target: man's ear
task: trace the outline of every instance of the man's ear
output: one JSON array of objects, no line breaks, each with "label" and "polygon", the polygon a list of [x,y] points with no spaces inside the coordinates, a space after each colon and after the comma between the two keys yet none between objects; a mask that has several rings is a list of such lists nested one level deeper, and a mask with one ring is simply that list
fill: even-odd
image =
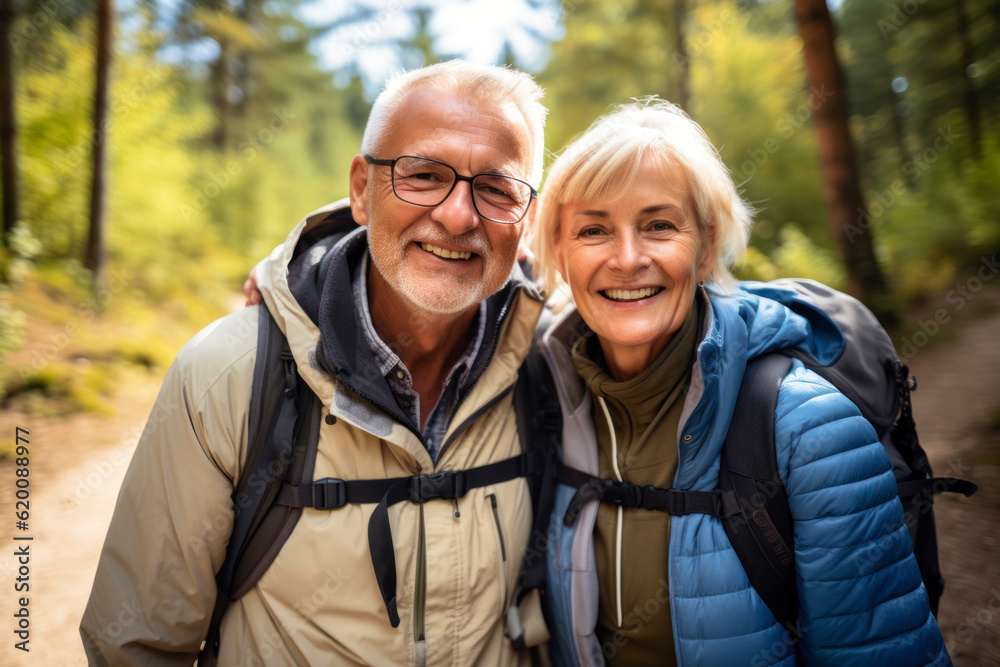
[{"label": "man's ear", "polygon": [[527,259],[533,261],[534,257],[529,247],[529,240],[534,231],[538,207],[537,199],[530,205],[525,218],[521,223],[521,228],[518,248],[517,261],[521,262]]},{"label": "man's ear", "polygon": [[538,202],[534,201],[529,207],[525,218],[522,222],[522,228],[520,238],[523,243],[525,239],[529,238],[535,227],[538,209]]},{"label": "man's ear", "polygon": [[361,154],[355,156],[351,164],[350,175],[350,206],[353,218],[356,223],[362,226],[368,226],[369,177],[369,165]]}]

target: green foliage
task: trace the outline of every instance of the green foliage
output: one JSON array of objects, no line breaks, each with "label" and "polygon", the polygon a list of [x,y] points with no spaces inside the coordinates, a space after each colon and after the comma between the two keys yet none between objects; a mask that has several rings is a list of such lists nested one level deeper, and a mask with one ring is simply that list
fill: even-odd
[{"label": "green foliage", "polygon": [[[700,123],[716,146],[744,195],[758,210],[753,259],[766,261],[759,270],[774,277],[807,269],[813,277],[828,276],[839,282],[838,271],[830,270],[832,244],[826,225],[812,116],[815,112],[805,80],[800,42],[796,34],[789,3],[767,3],[746,10],[731,2],[692,2],[686,29],[686,51],[690,70],[692,99],[687,111]],[[538,80],[546,87],[551,114],[547,127],[547,145],[556,150],[585,129],[597,116],[609,110],[609,104],[627,102],[631,97],[654,94],[669,98],[677,89],[681,58],[673,36],[671,2],[602,2],[566,4],[566,36],[552,46],[552,59]],[[798,225],[786,236],[780,230],[792,220]],[[806,256],[814,249],[821,261],[813,262]]]},{"label": "green foliage", "polygon": [[[973,150],[962,70],[962,39],[955,3],[933,0],[904,6],[892,0],[847,0],[836,17],[841,37],[836,46],[846,70],[866,210],[859,212],[858,233],[874,233],[877,254],[901,304],[952,285],[979,257],[1000,245],[995,177],[999,152],[991,124],[1000,109],[999,41],[995,38],[1000,6],[995,0],[967,0],[970,44],[977,58],[973,74],[984,133],[978,154]],[[715,143],[746,198],[758,209],[757,223],[741,276],[761,278],[800,275],[844,286],[844,276],[828,231],[813,119],[830,97],[819,90],[817,106],[805,82],[802,49],[790,3],[741,3],[706,1],[690,3],[685,29],[692,98],[688,110]],[[564,2],[566,36],[552,46],[551,61],[540,75],[551,111],[547,145],[556,151],[613,104],[651,93],[670,98],[678,89],[680,57],[673,31],[672,2],[598,0],[586,3]],[[895,93],[892,81],[906,76],[908,89]]]},{"label": "green foliage", "polygon": [[[156,299],[185,288],[191,289],[205,274],[196,279],[176,267],[196,262],[213,243],[203,216],[178,216],[176,203],[189,196],[188,185],[198,166],[184,145],[206,125],[206,115],[183,113],[177,109],[177,72],[143,51],[143,39],[140,35],[137,50],[118,49],[112,97],[104,134],[109,144],[110,181],[108,234],[112,276],[117,272],[135,276],[128,288],[142,290]],[[42,259],[66,259],[81,256],[88,228],[92,91],[92,24],[86,21],[77,34],[56,26],[51,31],[59,56],[29,65],[20,79],[23,90],[20,107],[24,155],[22,211],[26,226],[42,245]]]},{"label": "green foliage", "polygon": [[[237,75],[230,76],[229,85],[239,90],[238,102],[223,111],[208,93],[215,84],[189,71],[185,84],[193,93],[184,103],[207,114],[208,122],[199,139],[188,147],[199,167],[188,181],[188,195],[177,202],[182,217],[204,217],[218,236],[217,242],[234,253],[236,260],[230,263],[232,279],[242,281],[250,265],[283,240],[292,226],[307,213],[328,202],[346,196],[347,170],[360,142],[367,105],[360,123],[353,109],[363,94],[357,86],[342,92],[333,88],[330,75],[319,70],[308,44],[319,32],[294,17],[295,3],[264,3],[249,1],[241,18],[224,12],[212,20],[217,23],[200,21],[203,33],[221,44],[226,42],[227,57],[233,59]],[[224,151],[208,140],[208,130],[224,122],[227,128],[227,145]],[[200,2],[187,3],[194,19],[205,14]]]},{"label": "green foliage", "polygon": [[836,259],[831,252],[820,247],[793,223],[783,227],[779,234],[778,244],[771,254],[767,255],[755,247],[748,248],[747,254],[738,274],[739,279],[768,281],[783,277],[798,277],[812,279],[842,290],[846,284],[843,267]]},{"label": "green foliage", "polygon": [[[1000,72],[995,65],[1000,49],[995,32],[1000,19],[1000,4],[993,0],[967,0],[964,4],[935,0],[905,5],[887,0],[847,0],[839,13],[854,128],[866,200],[862,226],[874,228],[876,248],[900,304],[956,286],[974,272],[981,256],[992,254],[1000,244],[1000,199],[995,185],[1000,156],[995,120],[1000,107]],[[974,109],[979,118],[982,136],[977,146],[970,122]],[[971,70],[964,66],[966,52],[975,58]],[[962,9],[968,24],[963,33]]]},{"label": "green foliage", "polygon": [[[694,12],[689,40],[699,47],[691,49],[694,98],[692,114],[713,141],[745,197],[758,209],[758,232],[753,243],[767,253],[775,248],[778,230],[791,221],[797,221],[819,248],[830,250],[832,246],[826,225],[812,116],[816,111],[805,82],[800,41],[791,31],[794,24],[790,11],[776,3],[746,13],[731,2],[709,3]],[[780,17],[785,29],[775,32],[773,24]]]},{"label": "green foliage", "polygon": [[[317,65],[314,45],[323,28],[302,23],[299,0],[227,2],[180,0],[171,19],[156,20],[147,5],[124,10],[118,25],[110,110],[104,132],[109,148],[108,286],[95,295],[81,260],[89,223],[95,35],[92,6],[72,0],[48,12],[44,3],[29,3],[15,30],[22,222],[0,260],[0,360],[28,359],[26,375],[0,364],[0,384],[22,400],[59,410],[102,409],[112,388],[99,378],[133,366],[159,373],[191,332],[225,312],[251,266],[281,241],[304,214],[347,194],[348,170],[369,111],[359,77],[340,90]],[[556,152],[615,104],[653,94],[679,102],[683,90],[691,91],[686,110],[705,128],[742,191],[760,212],[741,277],[764,279],[796,274],[843,287],[844,277],[827,228],[813,119],[827,101],[822,90],[813,108],[791,2],[688,0],[682,17],[675,0],[563,0],[565,36],[551,45],[549,64],[536,77],[548,92],[547,148]],[[904,5],[894,0],[846,0],[836,15],[866,205],[856,233],[873,233],[878,255],[901,303],[962,283],[1000,244],[1000,135],[993,129],[1000,106],[1000,4],[995,0],[964,0],[969,25],[963,30],[956,2],[929,0]],[[400,11],[418,13],[416,34],[381,33],[373,43],[431,62],[435,6],[420,3]],[[38,355],[39,344],[74,331],[51,355]],[[379,11],[364,2],[346,16],[363,22]],[[972,119],[978,117],[983,131],[979,145],[972,141]],[[681,20],[685,42],[679,44],[675,21]],[[891,88],[900,76],[908,82],[904,91]]]},{"label": "green foliage", "polygon": [[[102,134],[108,143],[107,283],[96,294],[80,262],[88,234],[94,75],[94,21],[86,13],[71,23],[48,22],[43,37],[19,43],[17,107],[20,129],[22,226],[12,239],[13,251],[0,253],[0,272],[7,282],[25,278],[13,293],[0,291],[0,384],[9,397],[39,411],[105,410],[110,388],[97,382],[100,375],[135,366],[162,373],[184,340],[233,304],[249,268],[285,238],[291,227],[308,212],[345,195],[349,165],[360,141],[357,106],[364,105],[359,87],[335,91],[328,74],[319,71],[307,46],[316,32],[293,17],[294,3],[254,4],[252,22],[232,15],[195,14],[206,31],[239,47],[241,70],[231,79],[247,94],[230,108],[228,149],[219,151],[210,139],[218,121],[209,86],[210,71],[190,63],[168,64],[161,55],[165,34],[153,30],[145,9],[118,25],[109,110]],[[39,330],[35,340],[24,340],[26,322]],[[2,360],[17,352],[13,367]]]},{"label": "green foliage", "polygon": [[[249,267],[281,240],[305,213],[346,194],[347,167],[361,135],[340,110],[349,102],[347,95],[336,95],[327,77],[319,73],[305,47],[309,32],[296,23],[298,33],[277,39],[279,26],[261,30],[253,43],[262,56],[254,70],[263,79],[234,129],[232,149],[219,154],[203,141],[215,121],[206,100],[188,95],[197,72],[161,63],[155,51],[162,38],[148,31],[119,36],[106,134],[110,151],[109,274],[119,287],[177,315],[201,322],[218,314],[224,296],[238,289]],[[24,155],[22,210],[27,229],[41,244],[41,260],[68,260],[82,256],[88,226],[93,59],[93,26],[85,20],[74,31],[57,25],[48,27],[52,44],[47,58],[24,64],[19,101]],[[72,261],[63,270],[74,272]]]},{"label": "green foliage", "polygon": [[673,38],[666,17],[672,15],[670,0],[602,0],[591,2],[566,2],[565,37],[551,46],[552,54],[546,69],[538,75],[539,82],[546,90],[546,103],[550,110],[550,119],[546,127],[547,146],[557,152],[613,104],[627,102],[631,97],[657,94],[666,99],[674,99],[679,72]]},{"label": "green foliage", "polygon": [[[8,247],[0,248],[0,369],[7,356],[20,349],[24,342],[26,317],[25,313],[14,306],[11,301],[11,288],[19,285],[32,267],[32,260],[40,251],[40,244],[32,238],[26,226],[18,224],[8,237]],[[3,374],[0,370],[0,400],[3,396],[2,389]]]},{"label": "green foliage", "polygon": [[23,61],[18,79],[18,109],[22,158],[20,165],[21,193],[21,217],[31,232],[41,243],[47,257],[72,255],[86,224],[89,143],[89,122],[92,88],[87,82],[93,77],[93,62],[87,38],[54,24],[48,32],[49,48],[29,61]]},{"label": "green foliage", "polygon": [[111,414],[107,400],[111,395],[116,372],[115,367],[107,364],[92,365],[84,359],[76,363],[54,362],[24,377],[14,376],[9,378],[4,389],[5,401],[18,400],[21,407],[31,413],[47,416],[56,416],[82,411]]},{"label": "green foliage", "polygon": [[165,371],[172,361],[177,352],[176,341],[156,336],[142,336],[138,334],[154,323],[147,322],[140,325],[132,325],[131,331],[123,329],[120,333],[110,338],[87,338],[81,342],[81,349],[77,354],[77,358],[84,358],[92,362],[135,366],[150,371]]},{"label": "green foliage", "polygon": [[15,285],[19,284],[27,272],[31,269],[33,260],[41,253],[42,248],[40,242],[32,236],[30,231],[24,223],[16,225],[8,237],[8,247],[0,248],[0,279],[3,283]]},{"label": "green foliage", "polygon": [[206,151],[201,152],[203,168],[190,191],[190,196],[177,208],[182,216],[203,214],[210,220],[222,244],[243,259],[242,265],[234,268],[238,276],[245,275],[249,266],[283,240],[293,225],[307,213],[330,201],[347,195],[348,167],[361,139],[342,119],[330,118],[325,119],[335,130],[319,160],[313,152],[313,107],[292,104],[273,107],[253,128],[239,138],[236,150],[222,154]]},{"label": "green foliage", "polygon": [[889,199],[892,189],[882,195],[890,204],[878,222],[884,261],[896,269],[891,276],[901,299],[905,301],[946,290],[976,275],[982,257],[991,257],[1000,247],[1000,194],[996,186],[996,175],[1000,169],[1000,137],[992,132],[984,137],[982,158],[978,159],[964,158],[948,153],[928,156],[926,170],[921,172],[920,189],[905,190],[893,201]]},{"label": "green foliage", "polygon": [[0,365],[7,356],[21,347],[24,341],[25,314],[12,306],[6,289],[0,289]]}]

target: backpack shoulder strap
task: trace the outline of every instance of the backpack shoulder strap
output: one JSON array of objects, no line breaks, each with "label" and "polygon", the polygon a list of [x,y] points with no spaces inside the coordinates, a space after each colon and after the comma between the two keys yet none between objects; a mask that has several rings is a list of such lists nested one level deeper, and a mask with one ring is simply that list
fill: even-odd
[{"label": "backpack shoulder strap", "polygon": [[779,622],[790,632],[793,642],[799,639],[797,624],[799,605],[796,583],[793,544],[793,522],[785,488],[778,472],[774,439],[774,418],[780,384],[792,367],[792,359],[782,354],[771,354],[751,361],[747,366],[721,456],[719,488],[709,493],[644,486],[597,477],[559,464],[556,473],[558,482],[577,489],[567,508],[563,524],[572,525],[584,503],[595,500],[625,507],[664,511],[671,515],[706,514],[720,519],[752,585]]},{"label": "backpack shoulder strap", "polygon": [[518,433],[523,453],[532,455],[532,459],[544,462],[544,472],[540,469],[528,478],[536,523],[539,519],[546,521],[552,505],[554,485],[554,458],[559,456],[561,432],[561,413],[552,376],[538,348],[532,350],[521,367],[513,396]]},{"label": "backpack shoulder strap", "polygon": [[774,439],[774,418],[780,384],[791,368],[793,360],[781,354],[773,354],[755,359],[748,363],[723,449],[720,471],[720,486],[723,491],[734,491],[739,504],[739,513],[723,521],[723,525],[752,585],[779,622],[790,631],[793,640],[797,640],[797,622],[799,606],[794,563],[793,523],[785,489],[778,471]]},{"label": "backpack shoulder strap", "polygon": [[[540,340],[556,318],[549,308],[544,308],[535,329],[532,345],[520,368],[513,394],[513,399],[519,439],[523,452],[544,463],[536,473],[529,476],[528,480],[534,514],[533,529],[545,532],[554,497],[555,475],[555,462],[560,457],[562,428],[561,411],[555,381],[542,352]],[[533,576],[522,582],[540,589],[544,581],[544,564],[538,568],[540,573],[536,581]]]},{"label": "backpack shoulder strap", "polygon": [[224,562],[216,577],[218,592],[205,645],[198,664],[214,664],[218,652],[221,621],[230,603],[245,594],[261,577],[290,533],[301,513],[301,509],[274,505],[283,480],[299,481],[304,475],[311,477],[318,440],[318,398],[299,377],[287,340],[263,303],[259,307],[257,347],[249,412],[246,458],[233,492],[234,523]]},{"label": "backpack shoulder strap", "polygon": [[549,321],[544,317],[536,330],[535,341],[520,369],[513,397],[519,438],[523,452],[541,463],[535,473],[527,476],[533,510],[533,518],[529,544],[524,554],[521,575],[516,594],[508,611],[508,633],[516,650],[538,646],[548,640],[546,631],[536,632],[534,628],[544,628],[544,622],[538,623],[540,612],[540,595],[544,589],[546,570],[545,546],[548,538],[548,524],[554,500],[556,466],[559,459],[562,427],[561,412],[554,380],[537,342]]}]

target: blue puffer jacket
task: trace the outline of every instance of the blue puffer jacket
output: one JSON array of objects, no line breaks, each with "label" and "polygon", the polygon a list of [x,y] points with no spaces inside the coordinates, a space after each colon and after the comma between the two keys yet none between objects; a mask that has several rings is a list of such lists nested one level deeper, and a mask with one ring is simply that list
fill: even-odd
[{"label": "blue puffer jacket", "polygon": [[[775,417],[775,438],[779,471],[786,486],[794,525],[797,580],[800,599],[801,659],[807,665],[896,667],[951,664],[921,580],[886,452],[856,407],[832,386],[796,361],[780,388]],[[699,345],[678,434],[679,458],[673,487],[705,492],[717,488],[721,451],[747,360],[772,351],[794,346],[826,365],[838,357],[845,341],[833,321],[817,310],[808,318],[793,313],[778,302],[752,293],[756,286],[744,284],[730,294],[699,290],[712,306],[706,309],[705,338]],[[669,600],[678,665],[759,667],[799,665],[787,635],[750,584],[719,519],[697,514],[672,518],[669,549]],[[553,637],[551,652],[556,665],[602,665],[615,646],[601,647],[595,633],[598,608],[598,588],[593,542],[597,502],[588,502],[572,527],[564,527],[562,519],[574,489],[559,485],[549,531],[547,611]],[[543,336],[542,349],[554,373],[562,405],[565,464],[596,475],[598,464],[590,395],[576,373],[568,349],[588,329],[572,308]],[[663,591],[650,591],[650,605],[667,603]]]}]

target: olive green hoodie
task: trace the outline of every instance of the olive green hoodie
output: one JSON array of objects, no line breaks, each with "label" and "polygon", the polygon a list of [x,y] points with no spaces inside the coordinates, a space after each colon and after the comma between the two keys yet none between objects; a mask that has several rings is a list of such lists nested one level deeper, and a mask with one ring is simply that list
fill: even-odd
[{"label": "olive green hoodie", "polygon": [[[639,376],[617,383],[605,369],[599,343],[593,334],[580,340],[572,350],[576,369],[594,395],[593,414],[598,443],[599,476],[644,486],[671,487],[677,464],[677,432],[699,338],[700,300],[696,298],[687,318],[655,360]],[[638,508],[625,509],[608,504],[600,504],[595,527],[595,552],[600,598],[597,632],[607,663],[630,666],[675,664],[667,581],[669,514]]]}]

